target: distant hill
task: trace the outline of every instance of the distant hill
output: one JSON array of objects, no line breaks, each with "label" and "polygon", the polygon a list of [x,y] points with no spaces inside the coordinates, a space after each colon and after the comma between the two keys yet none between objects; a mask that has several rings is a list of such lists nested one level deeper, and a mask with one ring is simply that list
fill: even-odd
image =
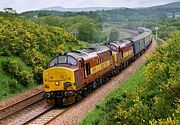
[{"label": "distant hill", "polygon": [[[120,9],[124,9],[124,7],[91,7],[77,8],[66,8],[59,6],[52,6],[54,7],[43,8],[39,10],[57,11],[66,12],[66,11],[73,12],[90,11],[105,10]],[[171,3],[167,3],[169,4],[154,6],[150,7],[148,7],[153,9],[162,8],[180,8],[180,2],[175,2]],[[138,8],[141,9],[143,8]]]},{"label": "distant hill", "polygon": [[[111,10],[116,8],[118,7],[92,7],[78,8],[64,8],[60,6],[53,6],[55,7],[43,8],[39,10],[47,10],[52,11],[50,10],[57,11],[66,12],[67,11],[74,12],[89,11],[105,10]],[[118,8],[120,8],[119,6]]]},{"label": "distant hill", "polygon": [[44,8],[40,10],[34,11],[29,11],[21,13],[22,16],[27,16],[32,17],[36,15],[38,17],[51,15],[55,16],[68,17],[72,16],[81,15],[89,17],[101,22],[117,22],[133,20],[142,19],[148,20],[159,19],[165,19],[170,18],[179,19],[180,17],[180,2],[175,2],[167,4],[150,7],[136,8],[126,8],[120,7],[122,8],[110,7],[97,7],[77,8],[65,8],[58,6],[48,8]]},{"label": "distant hill", "polygon": [[160,5],[151,7],[152,8],[180,8],[180,2],[172,2],[174,3],[169,3],[164,5]]}]

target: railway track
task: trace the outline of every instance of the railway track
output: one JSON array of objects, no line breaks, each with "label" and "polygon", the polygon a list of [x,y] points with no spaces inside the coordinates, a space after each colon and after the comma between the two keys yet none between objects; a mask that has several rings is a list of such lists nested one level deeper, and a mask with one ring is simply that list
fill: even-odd
[{"label": "railway track", "polygon": [[44,99],[43,98],[42,93],[43,95],[43,90],[39,92],[30,97],[28,97],[24,99],[10,105],[0,110],[0,125],[20,125],[29,124],[33,124],[34,121],[38,123],[39,124],[46,124],[50,123],[54,119],[58,117],[72,107],[73,105],[67,108],[59,108],[52,106],[48,105]]},{"label": "railway track", "polygon": [[[25,123],[25,125],[46,125],[50,124],[55,120],[65,113],[69,110],[80,104],[84,99],[83,98],[80,100],[68,107],[57,107],[53,106],[48,110],[44,111],[44,114],[42,110],[42,113],[38,113],[40,114],[38,115],[32,119]],[[94,94],[92,93],[97,93],[95,92],[99,89],[98,88],[94,90],[87,95],[88,96]],[[106,84],[107,83],[103,84],[100,86],[105,86]]]},{"label": "railway track", "polygon": [[45,112],[38,115],[32,119],[25,123],[25,124],[30,125],[44,125],[48,124],[55,119],[70,109],[71,109],[71,107],[65,108],[51,107],[51,109],[47,111],[43,111]]},{"label": "railway track", "polygon": [[18,118],[17,118],[7,125],[23,125],[27,124],[33,120],[47,112],[53,108],[55,106],[51,106],[47,105],[45,101],[44,102],[44,103],[40,105],[38,106],[40,107],[35,106],[37,107],[33,109],[34,110],[28,111],[25,113],[24,114],[24,115]]},{"label": "railway track", "polygon": [[[48,108],[50,109],[45,111],[44,109],[44,113],[42,110],[42,113],[38,113],[40,114],[38,115],[32,119],[31,119],[24,124],[27,125],[47,125],[54,121],[54,120],[62,115],[66,112],[71,109],[75,106],[79,104],[83,99],[80,100],[74,104],[70,105],[72,106],[65,107],[67,106],[62,107],[58,107],[52,106]],[[90,94],[95,92],[97,90],[95,90],[90,93]]]},{"label": "railway track", "polygon": [[0,124],[3,124],[8,121],[12,121],[9,119],[12,119],[19,114],[22,110],[27,110],[25,109],[33,105],[42,103],[43,99],[42,93],[43,95],[43,90],[42,90],[38,92],[37,93],[22,100],[16,101],[18,102],[13,103],[10,105],[1,109],[0,112]]}]

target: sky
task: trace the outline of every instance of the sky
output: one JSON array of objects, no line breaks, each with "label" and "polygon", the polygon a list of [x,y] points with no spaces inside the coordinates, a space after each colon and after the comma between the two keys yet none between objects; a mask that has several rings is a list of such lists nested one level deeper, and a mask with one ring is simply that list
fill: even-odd
[{"label": "sky", "polygon": [[131,8],[138,7],[148,7],[152,6],[165,4],[173,2],[180,1],[180,0],[0,0],[0,11],[4,9],[2,8],[6,8],[8,7],[12,8],[18,12],[18,13],[31,10],[37,10],[43,8],[55,6],[61,6],[65,8],[74,8],[91,7],[127,7]]}]

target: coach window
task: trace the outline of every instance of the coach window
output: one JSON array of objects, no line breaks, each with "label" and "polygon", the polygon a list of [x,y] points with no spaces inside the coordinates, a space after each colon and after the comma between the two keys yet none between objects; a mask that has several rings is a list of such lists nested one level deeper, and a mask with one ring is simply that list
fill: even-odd
[{"label": "coach window", "polygon": [[90,73],[90,63],[87,63],[86,65],[86,69],[87,77]]}]

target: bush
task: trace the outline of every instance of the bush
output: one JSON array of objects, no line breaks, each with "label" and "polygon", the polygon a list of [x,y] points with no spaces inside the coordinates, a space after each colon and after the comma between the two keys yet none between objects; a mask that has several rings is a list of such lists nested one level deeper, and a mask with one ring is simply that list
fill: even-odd
[{"label": "bush", "polygon": [[8,18],[5,16],[0,16],[0,47],[1,45],[0,52],[0,56],[3,58],[10,57],[17,57],[21,59],[27,66],[32,68],[32,72],[35,73],[34,76],[29,71],[25,70],[18,64],[17,60],[6,62],[6,65],[4,66],[4,70],[8,72],[13,78],[18,80],[18,82],[20,82],[25,86],[28,84],[32,83],[35,81],[39,83],[42,83],[42,73],[43,71],[46,67],[49,59],[57,55],[64,53],[64,51],[72,50],[77,49],[84,45],[69,33],[63,29],[58,27],[47,26],[41,25],[36,24],[29,20],[18,17]]},{"label": "bush", "polygon": [[[34,83],[33,75],[27,71],[23,70],[21,66],[19,65],[17,60],[14,59],[12,60],[5,61],[3,65],[4,65],[3,68],[4,66],[4,71],[14,78],[14,79],[18,80],[16,81],[18,82],[24,86],[28,86],[28,84],[30,84]],[[17,86],[15,84],[13,85]],[[13,82],[15,83],[17,82]]]},{"label": "bush", "polygon": [[[133,93],[127,97],[127,99],[122,101],[118,106],[118,109],[115,116],[116,123],[123,124],[147,124],[151,123],[156,124],[169,124],[167,123],[177,124],[179,120],[175,120],[178,118],[178,113],[177,111],[180,106],[179,103],[180,79],[180,54],[179,56],[180,50],[180,43],[179,45],[180,37],[180,32],[175,32],[167,41],[167,42],[158,47],[156,52],[150,56],[148,58],[147,66],[145,72],[145,74],[146,82],[143,87],[141,87]],[[133,102],[134,103],[129,103],[129,102]]]},{"label": "bush", "polygon": [[9,91],[7,91],[11,94],[14,94],[20,91],[22,87],[21,86],[18,82],[17,80],[14,79],[6,81],[8,82]]}]

